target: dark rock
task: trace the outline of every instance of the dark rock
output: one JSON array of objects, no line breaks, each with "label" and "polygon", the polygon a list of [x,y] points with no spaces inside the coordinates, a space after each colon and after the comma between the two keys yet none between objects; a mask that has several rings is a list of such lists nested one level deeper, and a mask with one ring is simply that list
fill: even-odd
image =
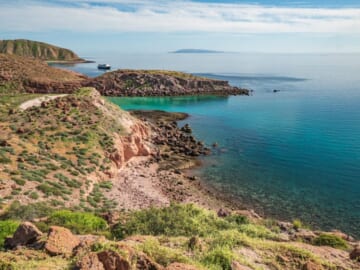
[{"label": "dark rock", "polygon": [[351,251],[350,255],[350,259],[359,261],[360,263],[360,245],[358,245]]},{"label": "dark rock", "polygon": [[18,246],[25,246],[30,245],[35,243],[39,240],[42,235],[42,232],[33,224],[29,222],[23,222],[23,223],[19,225],[12,238],[7,238],[5,241],[5,245],[4,243],[5,248],[12,249],[17,247]]},{"label": "dark rock", "polygon": [[229,211],[226,210],[221,208],[222,209],[219,209],[217,213],[218,217],[226,217],[230,215]]}]

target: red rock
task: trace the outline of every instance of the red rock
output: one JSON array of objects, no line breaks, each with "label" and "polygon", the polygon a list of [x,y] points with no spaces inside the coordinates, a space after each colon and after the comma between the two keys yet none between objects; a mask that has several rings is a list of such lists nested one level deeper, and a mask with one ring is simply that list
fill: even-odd
[{"label": "red rock", "polygon": [[323,270],[323,267],[322,266],[315,263],[311,261],[309,261],[303,265],[302,270]]},{"label": "red rock", "polygon": [[104,266],[103,265],[98,258],[97,254],[95,253],[90,253],[86,255],[79,260],[76,265],[79,270],[105,270]]},{"label": "red rock", "polygon": [[33,224],[29,222],[23,222],[23,223],[19,225],[12,238],[7,238],[5,241],[5,247],[8,248],[12,249],[18,246],[24,246],[32,244],[36,242],[42,236],[42,232]]},{"label": "red rock", "polygon": [[110,251],[103,251],[97,254],[100,261],[103,265],[105,270],[129,270],[132,268],[131,267],[128,261],[121,257],[121,255],[113,251],[109,250]]},{"label": "red rock", "polygon": [[79,238],[71,233],[71,231],[65,228],[56,226],[51,226],[48,234],[48,238],[45,245],[45,249],[49,254],[54,256],[57,255],[63,255],[68,256],[72,255],[73,251],[80,243],[80,242]]},{"label": "red rock", "polygon": [[144,254],[137,254],[136,256],[137,260],[136,265],[136,269],[147,270],[162,270],[165,268],[155,262],[146,255]]}]

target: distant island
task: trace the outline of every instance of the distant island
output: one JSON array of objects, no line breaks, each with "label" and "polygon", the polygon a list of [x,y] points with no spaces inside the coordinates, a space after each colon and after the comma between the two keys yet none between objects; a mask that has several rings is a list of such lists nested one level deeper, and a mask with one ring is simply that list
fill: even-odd
[{"label": "distant island", "polygon": [[25,57],[29,57],[38,59],[49,62],[62,63],[79,63],[90,62],[81,58],[75,53],[71,50],[42,42],[35,41],[23,39],[17,39],[13,40],[0,40],[0,53],[3,54],[15,55]]},{"label": "distant island", "polygon": [[181,49],[179,50],[178,50],[170,52],[171,53],[190,53],[188,54],[193,53],[224,53],[224,51],[209,50],[205,49]]}]

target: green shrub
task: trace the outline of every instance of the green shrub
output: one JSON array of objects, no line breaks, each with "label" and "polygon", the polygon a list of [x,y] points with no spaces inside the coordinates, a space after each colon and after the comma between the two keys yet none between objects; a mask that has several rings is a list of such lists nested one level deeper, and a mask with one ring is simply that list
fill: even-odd
[{"label": "green shrub", "polygon": [[13,202],[5,213],[1,215],[0,219],[8,219],[21,220],[25,221],[27,220],[31,220],[35,218],[39,218],[48,216],[53,210],[50,206],[45,203],[42,202],[25,205],[21,205],[20,203],[16,201],[17,202]]},{"label": "green shrub", "polygon": [[238,230],[243,233],[253,238],[260,238],[271,239],[275,239],[277,235],[276,234],[272,232],[264,226],[255,224],[243,224],[239,226]]},{"label": "green shrub", "polygon": [[37,192],[31,192],[29,195],[30,198],[36,200],[40,197],[39,196]]},{"label": "green shrub", "polygon": [[341,249],[347,249],[348,247],[348,246],[347,242],[343,239],[335,235],[323,233],[313,240],[314,245],[323,246],[328,246]]},{"label": "green shrub", "polygon": [[304,226],[301,220],[297,219],[294,219],[293,222],[293,226],[295,230],[297,230],[304,227]]},{"label": "green shrub", "polygon": [[232,249],[234,247],[243,245],[243,242],[244,234],[239,232],[238,230],[229,230],[221,231],[215,234],[209,239],[210,247],[214,249],[214,248],[219,247],[223,247]]},{"label": "green shrub", "polygon": [[160,245],[159,241],[156,239],[147,239],[144,243],[139,246],[140,249],[150,257],[152,258],[158,263],[164,266],[166,266],[174,262],[187,263],[189,263],[189,259],[187,259],[184,255],[179,252],[166,247]]},{"label": "green shrub", "polygon": [[101,182],[99,185],[100,188],[111,190],[111,189],[113,185],[111,181],[103,181],[105,182]]},{"label": "green shrub", "polygon": [[3,220],[5,221],[0,221],[0,251],[3,247],[3,245],[6,237],[9,237],[13,235],[19,225],[19,223],[18,221],[10,220]]},{"label": "green shrub", "polygon": [[246,216],[237,214],[234,214],[230,215],[226,217],[225,216],[225,220],[231,223],[235,223],[239,225],[243,224],[247,224],[249,223],[249,219]]},{"label": "green shrub", "polygon": [[115,237],[119,239],[127,235],[139,234],[150,235],[183,236],[203,236],[217,231],[221,229],[228,229],[236,226],[226,221],[215,216],[215,214],[199,208],[191,204],[184,205],[178,204],[172,204],[168,207],[160,208],[151,208],[130,213],[130,214],[125,224],[118,224],[116,230],[113,232]]},{"label": "green shrub", "polygon": [[227,248],[218,247],[211,251],[207,253],[204,257],[202,261],[207,267],[209,267],[221,270],[232,270],[231,264],[234,258],[234,256],[231,250]]},{"label": "green shrub", "polygon": [[89,213],[78,212],[74,212],[67,210],[59,210],[51,214],[47,222],[52,225],[56,225],[65,227],[69,229],[74,233],[80,234],[97,233],[101,233],[105,231],[108,226],[105,220],[93,214]]}]

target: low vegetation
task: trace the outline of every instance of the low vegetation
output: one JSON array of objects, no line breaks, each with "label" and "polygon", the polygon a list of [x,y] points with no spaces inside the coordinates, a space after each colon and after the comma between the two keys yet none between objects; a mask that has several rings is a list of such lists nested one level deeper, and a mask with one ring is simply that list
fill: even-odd
[{"label": "low vegetation", "polygon": [[[232,270],[234,261],[252,269],[261,269],[265,265],[271,269],[300,269],[305,263],[310,262],[324,269],[335,269],[333,264],[319,257],[305,247],[300,247],[292,242],[282,242],[276,229],[270,230],[259,222],[252,221],[241,215],[235,214],[222,218],[218,217],[214,212],[189,204],[172,204],[167,207],[120,213],[119,222],[111,226],[95,213],[88,213],[63,209],[59,210],[50,205],[36,204],[27,206],[13,205],[0,218],[0,244],[4,241],[5,237],[11,236],[22,219],[21,214],[27,217],[42,217],[42,221],[34,223],[45,233],[51,225],[63,226],[70,229],[75,234],[92,234],[103,235],[110,240],[94,243],[91,247],[91,252],[98,252],[109,250],[122,254],[127,254],[121,247],[126,244],[138,252],[142,252],[149,256],[153,261],[165,267],[175,262],[193,265],[199,269],[222,270]],[[328,235],[320,235],[314,242],[315,244],[328,245],[342,249],[344,248],[343,242],[336,237]],[[10,261],[6,260],[7,265],[5,269],[18,269],[24,262],[17,256],[18,260]],[[51,266],[56,262],[51,259],[41,262],[43,255],[37,254],[37,259],[31,262],[38,267],[43,266],[48,262]],[[73,262],[69,260],[62,260],[61,264],[70,267]],[[32,213],[31,208],[36,209]],[[125,240],[124,242],[115,242]]]},{"label": "low vegetation", "polygon": [[322,246],[328,246],[341,249],[347,249],[348,247],[348,246],[347,242],[338,236],[330,234],[322,233],[324,234],[320,234],[317,238],[315,238],[313,242],[315,245]]},{"label": "low vegetation", "polygon": [[19,224],[19,222],[18,221],[10,220],[5,220],[1,221],[0,219],[0,250],[4,249],[3,248],[3,245],[6,237],[9,237],[13,235],[13,234],[16,230]]}]

